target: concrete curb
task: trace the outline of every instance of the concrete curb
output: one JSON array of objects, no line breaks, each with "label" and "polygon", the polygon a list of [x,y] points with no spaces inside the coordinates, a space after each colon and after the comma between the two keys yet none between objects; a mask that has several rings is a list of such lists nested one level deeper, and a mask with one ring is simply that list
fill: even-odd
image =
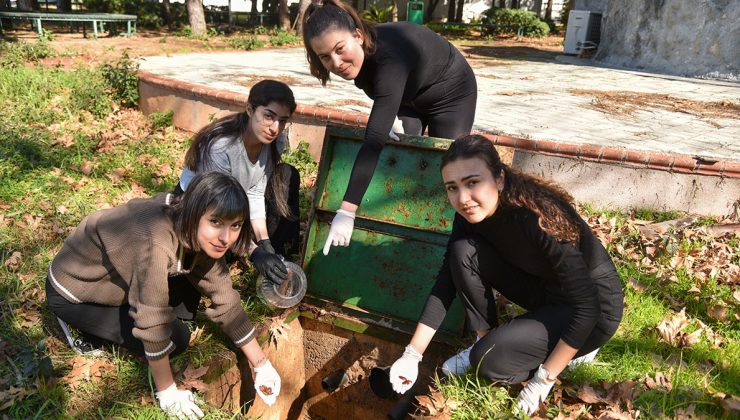
[{"label": "concrete curb", "polygon": [[[479,133],[497,145],[554,156],[593,162],[687,174],[725,177],[730,178],[740,178],[740,162],[724,160],[709,161],[696,157],[680,154],[670,154],[604,146],[573,144],[563,143],[547,140],[536,140],[507,136]],[[246,106],[247,95],[213,88],[163,77],[144,71],[138,71],[140,81],[160,88],[221,102],[242,108]],[[295,115],[317,123],[331,123],[359,127],[365,127],[369,118],[363,114],[298,104]]]}]

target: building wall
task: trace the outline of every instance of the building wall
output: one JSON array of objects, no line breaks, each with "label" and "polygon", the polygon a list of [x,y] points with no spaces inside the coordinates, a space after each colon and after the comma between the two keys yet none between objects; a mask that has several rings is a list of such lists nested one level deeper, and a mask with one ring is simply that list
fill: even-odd
[{"label": "building wall", "polygon": [[601,42],[595,59],[608,64],[662,73],[686,76],[701,76],[731,80],[740,80],[740,0],[612,0],[608,2],[604,0],[577,0],[577,10],[603,11]]}]

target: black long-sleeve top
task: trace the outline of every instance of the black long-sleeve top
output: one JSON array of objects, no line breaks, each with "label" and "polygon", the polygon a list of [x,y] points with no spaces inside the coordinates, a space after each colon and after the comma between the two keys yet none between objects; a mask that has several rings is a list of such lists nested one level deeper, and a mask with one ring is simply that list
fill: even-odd
[{"label": "black long-sleeve top", "polygon": [[[609,255],[584,221],[580,221],[580,239],[577,247],[568,242],[561,242],[542,230],[534,213],[527,209],[498,209],[494,215],[473,225],[456,213],[449,243],[467,235],[476,234],[491,245],[502,259],[522,271],[540,279],[542,290],[530,290],[527,295],[507,295],[507,290],[498,290],[508,299],[530,311],[547,304],[567,304],[573,307],[572,320],[560,338],[573,348],[580,348],[586,340],[601,317],[618,321],[621,317],[623,305],[623,295],[618,275]],[[446,253],[444,261],[421,316],[420,322],[437,330],[457,293],[450,272],[449,260]]]},{"label": "black long-sleeve top", "polygon": [[378,161],[379,156],[402,103],[413,104],[417,107],[425,108],[444,98],[438,98],[433,95],[424,95],[425,90],[443,77],[456,55],[460,54],[448,41],[426,27],[406,22],[376,25],[377,37],[376,50],[374,54],[365,56],[360,72],[354,81],[356,86],[361,89],[374,101],[365,134],[364,142],[359,151],[355,161],[344,200],[359,205],[369,185]]}]

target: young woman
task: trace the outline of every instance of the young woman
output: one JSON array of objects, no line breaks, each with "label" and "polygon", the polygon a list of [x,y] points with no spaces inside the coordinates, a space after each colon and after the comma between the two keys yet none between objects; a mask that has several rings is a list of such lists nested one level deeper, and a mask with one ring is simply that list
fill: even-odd
[{"label": "young woman", "polygon": [[255,329],[241,306],[239,294],[233,289],[229,272],[223,257],[228,248],[240,253],[250,243],[251,231],[242,224],[248,219],[249,207],[246,195],[235,178],[215,172],[195,176],[184,195],[160,194],[149,199],[135,199],[121,206],[88,215],[66,240],[50,265],[46,284],[47,306],[59,319],[63,329],[68,333],[67,323],[88,336],[115,343],[147,358],[157,390],[156,395],[161,408],[171,415],[190,418],[203,416],[190,391],[176,389],[168,357],[181,353],[189,344],[190,330],[179,318],[194,319],[201,293],[212,301],[205,315],[221,326],[225,334],[243,351],[256,373],[255,386],[258,394],[268,405],[274,403],[280,390],[281,380],[255,339]]},{"label": "young woman", "polygon": [[[546,398],[558,375],[572,362],[591,361],[598,350],[616,331],[622,317],[623,297],[619,276],[605,249],[574,209],[572,197],[559,186],[520,173],[503,164],[491,142],[482,137],[468,136],[454,142],[442,160],[441,171],[448,198],[456,213],[444,261],[413,336],[402,357],[395,362],[390,372],[394,390],[404,393],[416,379],[422,355],[457,293],[465,308],[469,328],[475,331],[478,339],[475,344],[445,362],[442,369],[446,374],[461,374],[472,366],[477,372],[494,381],[512,384],[529,380],[517,399],[519,408],[531,415]],[[528,311],[503,325],[498,325],[495,298],[497,292]]]},{"label": "young woman", "polygon": [[286,84],[272,80],[263,80],[254,85],[250,90],[245,111],[224,117],[211,123],[196,134],[185,157],[185,166],[175,193],[180,193],[187,189],[194,174],[209,171],[218,171],[234,176],[246,191],[250,207],[250,222],[255,239],[247,251],[258,272],[275,283],[281,283],[287,274],[281,255],[292,255],[298,253],[299,239],[299,173],[294,167],[281,162],[280,155],[286,145],[282,134],[296,106],[293,92]]},{"label": "young woman", "polygon": [[[333,220],[323,251],[326,256],[331,246],[348,246],[354,225],[355,214],[372,178],[382,148],[389,136],[399,140],[393,132],[420,135],[428,128],[428,134],[433,137],[456,138],[470,133],[474,119],[477,95],[477,84],[472,70],[460,52],[446,40],[424,26],[403,22],[391,23],[374,26],[360,19],[356,11],[339,0],[324,0],[322,5],[315,3],[309,6],[304,16],[303,37],[311,73],[325,85],[332,73],[346,80],[351,80],[373,100],[364,141],[356,158],[344,198]],[[403,124],[400,128],[397,119]]]}]

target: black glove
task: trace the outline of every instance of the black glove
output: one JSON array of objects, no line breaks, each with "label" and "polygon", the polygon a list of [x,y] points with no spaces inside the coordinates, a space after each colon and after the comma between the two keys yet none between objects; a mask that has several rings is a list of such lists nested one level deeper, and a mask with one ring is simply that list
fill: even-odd
[{"label": "black glove", "polygon": [[260,274],[273,283],[279,286],[287,278],[288,272],[287,268],[284,263],[282,258],[276,254],[269,239],[265,239],[257,242],[257,246],[250,256],[250,260]]}]

